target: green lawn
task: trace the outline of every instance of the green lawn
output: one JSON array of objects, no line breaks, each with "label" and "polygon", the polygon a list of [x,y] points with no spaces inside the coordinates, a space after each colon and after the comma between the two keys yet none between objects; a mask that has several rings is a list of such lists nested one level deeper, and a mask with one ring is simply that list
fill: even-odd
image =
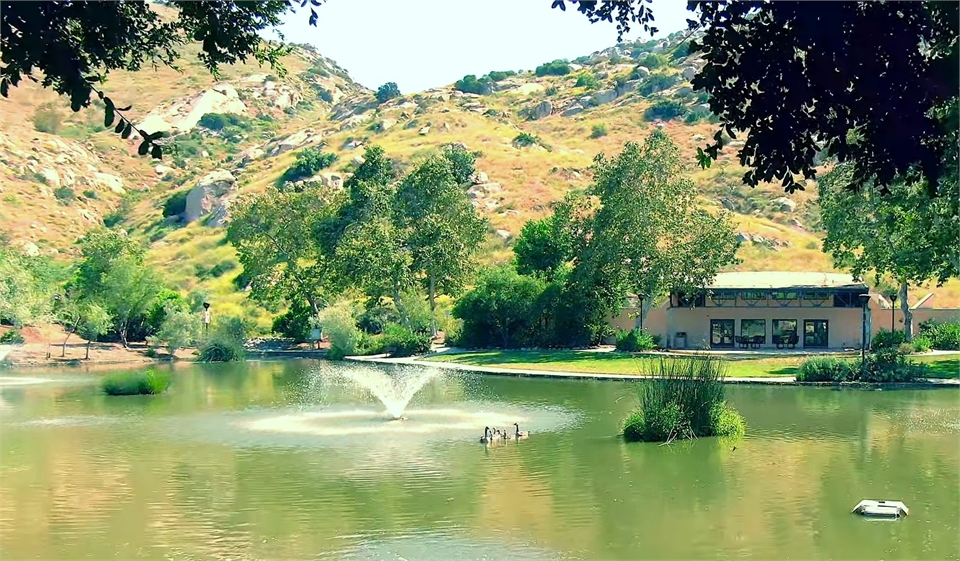
[{"label": "green lawn", "polygon": [[[660,356],[638,355],[616,352],[599,352],[564,350],[545,351],[484,351],[433,355],[425,359],[429,361],[452,362],[477,366],[497,367],[511,369],[630,375],[640,375],[649,374],[654,361],[660,360]],[[736,377],[761,377],[796,376],[799,364],[806,357],[798,356],[783,357],[738,357],[722,358],[728,363],[727,376]],[[930,364],[934,378],[960,378],[960,359],[957,355],[918,356],[914,360]],[[852,359],[856,353],[848,353]]]}]

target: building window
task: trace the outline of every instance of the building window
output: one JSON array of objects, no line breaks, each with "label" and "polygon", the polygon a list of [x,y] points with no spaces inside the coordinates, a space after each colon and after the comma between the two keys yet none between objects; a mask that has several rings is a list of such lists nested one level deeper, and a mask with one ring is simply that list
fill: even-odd
[{"label": "building window", "polygon": [[827,301],[831,299],[831,293],[827,292],[818,291],[814,292],[805,292],[803,295],[803,299],[817,307],[821,306]]},{"label": "building window", "polygon": [[715,319],[710,321],[711,337],[710,339],[711,347],[733,347],[735,344],[735,335],[734,337],[735,320],[731,319]]},{"label": "building window", "polygon": [[772,321],[772,333],[773,343],[779,345],[796,344],[797,340],[798,326],[797,320],[793,319],[776,319]]},{"label": "building window", "polygon": [[741,337],[746,338],[748,343],[757,344],[766,344],[766,320],[762,319],[743,319],[741,322]]},{"label": "building window", "polygon": [[703,293],[700,293],[689,295],[682,293],[678,293],[677,296],[678,307],[705,307],[705,297]]},{"label": "building window", "polygon": [[762,292],[758,291],[744,291],[740,293],[740,299],[746,302],[748,306],[753,307],[766,302],[766,294]]},{"label": "building window", "polygon": [[828,320],[804,320],[804,325],[803,346],[811,348],[828,348]]},{"label": "building window", "polygon": [[787,306],[798,299],[798,292],[776,291],[772,293],[773,299],[782,306]]},{"label": "building window", "polygon": [[717,306],[723,306],[730,303],[735,303],[736,297],[736,293],[727,291],[714,291],[716,292],[711,292],[710,297],[711,301]]},{"label": "building window", "polygon": [[843,308],[855,308],[860,307],[859,297],[857,293],[851,292],[841,292],[833,295],[833,306]]}]

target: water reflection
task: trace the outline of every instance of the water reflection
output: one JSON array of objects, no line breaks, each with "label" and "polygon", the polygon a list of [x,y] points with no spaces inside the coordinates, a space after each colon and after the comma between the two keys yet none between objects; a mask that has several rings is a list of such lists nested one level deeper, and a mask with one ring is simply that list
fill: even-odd
[{"label": "water reflection", "polygon": [[[328,411],[379,413],[370,395],[314,376],[316,363],[302,362],[177,367],[169,396],[105,398],[94,385],[38,385],[3,389],[4,400],[14,405],[3,413],[0,443],[0,558],[355,559],[459,559],[872,558],[957,559],[960,482],[960,409],[953,391],[844,392],[802,388],[732,387],[728,396],[748,420],[748,437],[738,442],[707,439],[670,446],[624,444],[614,436],[633,402],[630,384],[459,376],[434,381],[413,398],[408,411],[479,411],[526,417],[544,426],[530,440],[494,448],[480,446],[471,430],[430,430],[423,433],[339,435],[243,430],[242,423]],[[892,524],[872,524],[848,512],[862,498],[903,499],[911,508],[911,517]],[[373,422],[367,417],[348,418],[336,427]]]}]

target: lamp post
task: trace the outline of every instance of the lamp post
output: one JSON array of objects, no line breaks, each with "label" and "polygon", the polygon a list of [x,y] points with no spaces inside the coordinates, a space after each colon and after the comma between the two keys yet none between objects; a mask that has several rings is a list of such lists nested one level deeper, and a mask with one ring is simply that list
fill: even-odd
[{"label": "lamp post", "polygon": [[204,334],[207,334],[209,326],[211,319],[211,314],[209,310],[210,306],[209,302],[204,302],[203,305],[204,310],[203,315],[203,326]]},{"label": "lamp post", "polygon": [[895,331],[895,304],[898,298],[898,293],[890,293],[889,297],[891,301],[891,332]]},{"label": "lamp post", "polygon": [[865,353],[867,342],[867,311],[870,298],[870,294],[860,294],[858,297],[861,305],[862,313],[861,345],[861,360],[865,360]]},{"label": "lamp post", "polygon": [[639,331],[642,332],[643,330],[643,306],[644,296],[642,295],[638,295],[639,305]]}]

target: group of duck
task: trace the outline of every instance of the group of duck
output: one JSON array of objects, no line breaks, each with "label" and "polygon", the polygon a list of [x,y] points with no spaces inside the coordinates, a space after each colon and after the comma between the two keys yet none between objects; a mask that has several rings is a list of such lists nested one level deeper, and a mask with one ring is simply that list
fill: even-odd
[{"label": "group of duck", "polygon": [[529,437],[530,433],[529,431],[520,431],[518,423],[514,423],[515,430],[511,433],[507,430],[493,429],[489,427],[485,427],[484,434],[480,439],[480,443],[487,444],[516,440],[518,441]]}]

